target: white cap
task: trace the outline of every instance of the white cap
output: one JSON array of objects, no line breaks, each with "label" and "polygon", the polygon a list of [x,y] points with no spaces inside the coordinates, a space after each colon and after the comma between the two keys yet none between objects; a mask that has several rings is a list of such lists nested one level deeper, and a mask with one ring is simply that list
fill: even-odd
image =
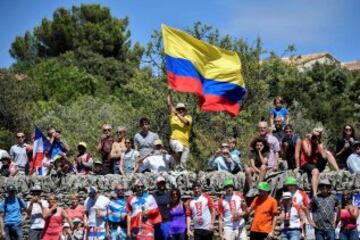
[{"label": "white cap", "polygon": [[183,108],[185,109],[185,104],[183,103],[177,103],[176,107],[174,108],[178,109]]},{"label": "white cap", "polygon": [[158,176],[156,180],[156,183],[165,182],[166,182],[166,179],[162,176]]},{"label": "white cap", "polygon": [[291,192],[284,192],[282,196],[284,200],[285,199],[291,199],[292,197],[292,196]]}]

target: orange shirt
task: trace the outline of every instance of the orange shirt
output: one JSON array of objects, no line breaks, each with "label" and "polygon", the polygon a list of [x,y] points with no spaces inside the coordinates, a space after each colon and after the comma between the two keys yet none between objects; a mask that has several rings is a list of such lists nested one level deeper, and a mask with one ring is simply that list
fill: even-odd
[{"label": "orange shirt", "polygon": [[251,231],[255,232],[270,233],[272,230],[272,223],[273,219],[277,212],[278,205],[276,200],[269,196],[264,200],[260,200],[257,196],[253,201],[250,207],[250,208],[255,210],[253,220],[251,226]]}]

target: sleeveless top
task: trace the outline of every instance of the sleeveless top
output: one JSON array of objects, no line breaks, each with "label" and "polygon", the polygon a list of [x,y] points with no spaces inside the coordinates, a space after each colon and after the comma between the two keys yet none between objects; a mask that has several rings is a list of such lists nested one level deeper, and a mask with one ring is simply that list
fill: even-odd
[{"label": "sleeveless top", "polygon": [[340,212],[341,228],[344,229],[351,230],[356,229],[357,225],[357,219],[352,217],[352,216],[349,210],[343,209],[341,209]]},{"label": "sleeveless top", "polygon": [[63,216],[62,214],[63,210],[61,207],[58,207],[56,213],[52,215],[46,219],[45,227],[43,233],[43,238],[41,239],[47,239],[46,236],[47,235],[58,235],[60,234],[62,230],[62,226]]},{"label": "sleeveless top", "polygon": [[184,233],[186,229],[186,218],[184,205],[182,201],[180,201],[178,205],[170,209],[171,222],[170,225],[170,233],[173,234]]}]

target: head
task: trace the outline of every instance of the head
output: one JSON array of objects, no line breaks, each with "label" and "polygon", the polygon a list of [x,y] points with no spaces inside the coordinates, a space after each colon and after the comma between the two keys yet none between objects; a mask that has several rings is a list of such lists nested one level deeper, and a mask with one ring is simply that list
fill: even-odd
[{"label": "head", "polygon": [[294,130],[292,125],[291,124],[287,124],[286,126],[285,124],[284,130],[286,139],[290,139],[289,140],[293,137],[294,133]]},{"label": "head", "polygon": [[162,141],[159,139],[154,141],[155,150],[161,150],[162,148]]},{"label": "head", "polygon": [[129,138],[125,138],[125,146],[127,150],[131,150],[133,147],[133,139]]},{"label": "head", "polygon": [[319,186],[318,186],[320,194],[320,195],[324,196],[328,196],[331,192],[330,193],[331,188],[331,184],[330,184],[329,180],[325,179],[319,182]]},{"label": "head", "polygon": [[142,196],[145,190],[145,186],[143,182],[139,179],[135,180],[135,181],[133,185],[133,190],[136,194],[138,196]]},{"label": "head", "polygon": [[54,127],[49,127],[47,133],[48,138],[52,138],[56,131]]},{"label": "head", "polygon": [[179,189],[175,188],[171,190],[170,193],[171,202],[174,204],[180,203],[179,202],[181,199],[181,193]]},{"label": "head", "polygon": [[102,127],[102,131],[103,135],[104,135],[108,138],[110,138],[112,135],[112,126],[109,124],[104,124]]},{"label": "head", "polygon": [[97,198],[99,193],[98,192],[97,188],[93,187],[95,186],[90,186],[88,189],[87,187],[88,197],[92,199],[96,199]]},{"label": "head", "polygon": [[232,179],[230,177],[228,180],[227,178],[224,182],[224,189],[226,193],[226,195],[230,196],[233,195],[234,187],[234,183]]},{"label": "head", "polygon": [[273,103],[275,107],[275,108],[279,109],[283,106],[284,102],[283,98],[280,96],[276,96],[278,97],[274,98]]},{"label": "head", "polygon": [[40,197],[42,192],[42,190],[40,186],[36,185],[32,187],[31,190],[31,194],[32,196],[36,196]]},{"label": "head", "polygon": [[82,222],[80,218],[75,218],[72,220],[73,226],[74,224],[74,229],[77,229],[78,226],[81,225]]},{"label": "head", "polygon": [[84,142],[79,142],[77,147],[79,154],[84,154],[85,153],[87,148],[87,144]]},{"label": "head", "polygon": [[282,129],[284,120],[283,117],[279,116],[277,116],[276,118],[275,116],[274,122],[275,128],[278,129]]},{"label": "head", "polygon": [[24,132],[18,132],[16,133],[16,137],[18,141],[18,143],[21,144],[19,145],[24,144],[25,140],[25,136]]},{"label": "head", "polygon": [[121,184],[117,184],[114,190],[115,190],[116,196],[119,198],[123,198],[125,194],[125,187]]},{"label": "head", "polygon": [[118,127],[116,133],[118,139],[122,139],[124,138],[126,134],[126,130],[125,127]]},{"label": "head", "polygon": [[201,183],[197,181],[197,182],[194,183],[192,187],[193,192],[194,196],[198,196],[202,194],[202,188]]},{"label": "head", "polygon": [[79,202],[79,197],[77,193],[72,193],[70,196],[70,201],[71,207],[72,207],[76,208],[74,207],[78,206]]},{"label": "head", "polygon": [[227,142],[228,142],[229,148],[231,150],[235,149],[237,144],[237,140],[234,138],[229,138]]},{"label": "head", "polygon": [[260,137],[256,137],[251,143],[251,145],[250,145],[252,149],[259,150],[262,148],[262,153],[268,152],[269,150],[269,146],[267,142],[264,138]]},{"label": "head", "polygon": [[345,124],[347,125],[344,125],[343,130],[343,138],[355,138],[355,130],[353,126],[349,124]]},{"label": "head", "polygon": [[95,161],[94,164],[93,168],[93,172],[97,174],[101,173],[103,169],[103,165],[101,161],[97,160],[99,161]]},{"label": "head", "polygon": [[258,126],[259,134],[262,137],[264,137],[268,134],[269,130],[267,122],[263,121],[259,122]]},{"label": "head", "polygon": [[51,193],[48,197],[48,200],[47,198],[49,205],[49,207],[51,207],[57,204],[58,199],[56,195],[56,194]]},{"label": "head", "polygon": [[259,198],[267,198],[270,192],[270,186],[268,182],[260,182],[258,185],[259,194]]},{"label": "head", "polygon": [[6,166],[10,166],[11,162],[11,158],[9,154],[7,152],[3,154],[1,158],[2,165]]},{"label": "head", "polygon": [[290,177],[287,177],[285,181],[285,185],[287,190],[288,191],[293,194],[294,193],[296,192],[297,188],[297,181],[295,177],[291,176],[288,176]]},{"label": "head", "polygon": [[358,155],[360,155],[360,142],[359,141],[355,141],[353,144],[352,149],[353,147],[353,152]]},{"label": "head", "polygon": [[54,139],[56,140],[60,140],[61,139],[61,135],[62,131],[58,129],[56,129],[54,134],[53,135]]},{"label": "head", "polygon": [[222,154],[225,155],[229,155],[229,149],[230,151],[229,146],[229,144],[227,142],[223,142],[225,143],[222,143],[220,147],[221,151]]},{"label": "head", "polygon": [[185,116],[186,115],[186,111],[185,104],[183,103],[178,103],[176,106],[176,110],[181,116]]},{"label": "head", "polygon": [[11,198],[16,196],[17,192],[17,187],[16,189],[15,185],[11,184],[7,186],[7,193],[8,197],[9,197]]},{"label": "head", "polygon": [[313,144],[317,144],[321,142],[322,135],[323,129],[321,128],[315,128],[312,130],[311,137],[311,141]]},{"label": "head", "polygon": [[144,117],[140,119],[139,124],[142,131],[142,132],[147,133],[150,129],[150,120],[148,118]]},{"label": "head", "polygon": [[342,197],[342,202],[341,200],[342,208],[344,208],[349,205],[352,205],[353,196],[351,192],[352,191],[344,191]]},{"label": "head", "polygon": [[160,176],[158,177],[157,177],[156,181],[157,189],[160,191],[165,191],[166,189],[166,179],[164,177]]},{"label": "head", "polygon": [[292,194],[289,192],[283,192],[282,199],[282,203],[284,206],[288,206],[292,204]]}]

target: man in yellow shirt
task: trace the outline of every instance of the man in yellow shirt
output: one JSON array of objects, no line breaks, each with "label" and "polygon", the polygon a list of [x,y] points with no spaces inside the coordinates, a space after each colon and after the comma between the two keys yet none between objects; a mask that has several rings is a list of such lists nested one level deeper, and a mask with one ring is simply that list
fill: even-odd
[{"label": "man in yellow shirt", "polygon": [[190,148],[190,144],[189,142],[192,124],[192,117],[186,113],[185,103],[178,103],[175,108],[172,99],[171,92],[169,92],[168,97],[168,106],[170,114],[169,116],[170,122],[171,131],[170,142],[170,146],[175,154],[175,158],[178,164],[179,164],[180,170],[186,170],[186,165],[187,159],[189,158]]}]

